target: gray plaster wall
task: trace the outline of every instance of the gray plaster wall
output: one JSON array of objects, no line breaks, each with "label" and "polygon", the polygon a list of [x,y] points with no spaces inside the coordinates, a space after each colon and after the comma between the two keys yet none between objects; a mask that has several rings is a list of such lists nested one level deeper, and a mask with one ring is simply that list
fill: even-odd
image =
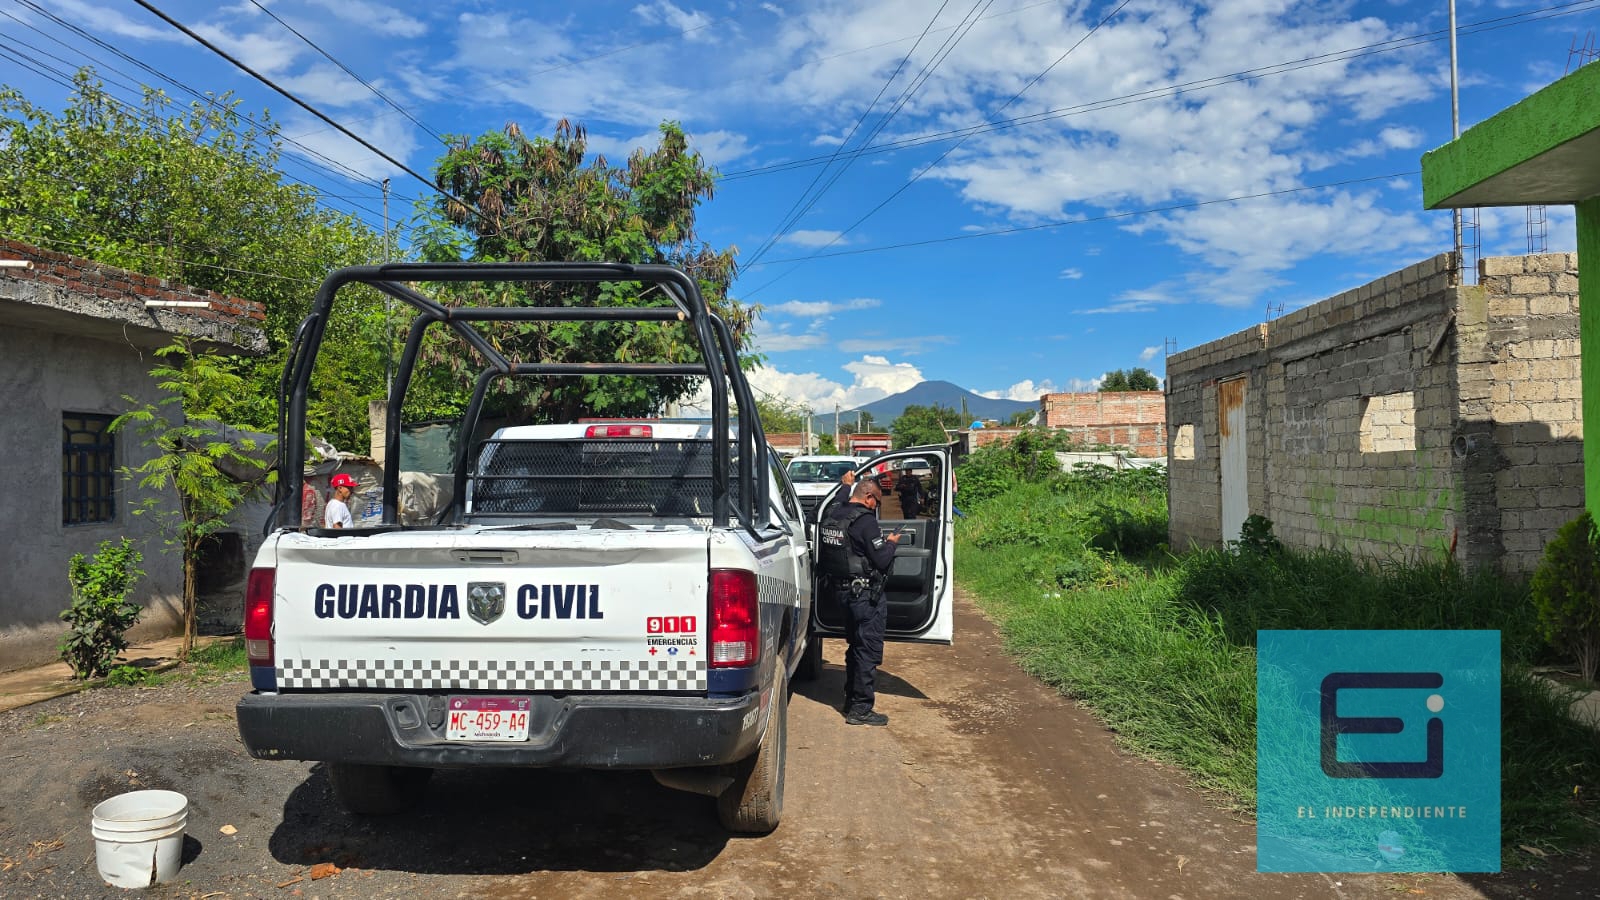
[{"label": "gray plaster wall", "polygon": [[[62,525],[62,416],[64,412],[119,414],[127,408],[120,397],[127,393],[142,402],[155,400],[158,392],[148,373],[154,361],[149,349],[129,343],[8,326],[0,331],[0,406],[5,424],[0,434],[0,567],[8,589],[0,597],[0,672],[55,660],[56,645],[65,628],[58,616],[70,603],[67,563],[74,553],[93,554],[101,541],[130,537],[144,554],[145,577],[138,583],[133,598],[147,609],[131,634],[136,637],[170,634],[181,620],[181,565],[177,553],[166,553],[154,520],[131,512],[149,493],[128,482],[120,482],[114,522],[71,526]],[[134,432],[117,435],[117,464],[133,468],[151,456]]]}]

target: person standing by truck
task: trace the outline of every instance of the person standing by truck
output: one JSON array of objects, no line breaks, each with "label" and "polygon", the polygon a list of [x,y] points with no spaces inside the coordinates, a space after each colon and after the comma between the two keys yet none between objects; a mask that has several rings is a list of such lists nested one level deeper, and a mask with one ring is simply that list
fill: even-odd
[{"label": "person standing by truck", "polygon": [[918,518],[924,497],[923,490],[920,480],[909,468],[904,468],[901,473],[895,488],[900,500],[902,511],[902,518],[909,519]]},{"label": "person standing by truck", "polygon": [[337,473],[329,480],[333,494],[326,506],[324,517],[325,527],[338,529],[351,528],[354,524],[348,504],[358,483],[351,475],[344,473]]},{"label": "person standing by truck", "polygon": [[874,478],[857,480],[848,502],[833,507],[819,530],[821,548],[819,565],[845,614],[847,640],[844,712],[847,724],[885,726],[889,717],[874,711],[876,670],[882,661],[888,607],[883,597],[883,578],[890,568],[901,533],[880,534],[876,512],[883,494]]}]

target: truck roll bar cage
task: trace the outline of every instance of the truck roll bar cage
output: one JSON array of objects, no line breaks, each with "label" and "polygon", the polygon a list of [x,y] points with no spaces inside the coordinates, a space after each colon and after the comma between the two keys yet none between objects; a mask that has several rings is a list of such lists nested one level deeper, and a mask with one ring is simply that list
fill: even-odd
[{"label": "truck roll bar cage", "polygon": [[[731,329],[710,310],[694,279],[673,266],[608,263],[539,262],[535,263],[399,263],[341,268],[329,274],[317,291],[309,314],[297,328],[280,385],[278,424],[278,481],[270,526],[291,530],[300,527],[299,499],[304,481],[306,394],[338,291],[350,285],[367,285],[417,310],[387,400],[382,522],[390,527],[398,522],[400,432],[403,401],[415,369],[426,330],[437,322],[453,331],[486,360],[462,423],[463,439],[457,451],[453,506],[462,504],[470,436],[476,428],[489,384],[496,378],[529,375],[619,375],[657,377],[702,377],[708,380],[712,412],[712,526],[725,529],[734,519],[754,535],[766,530],[771,499],[765,474],[766,442],[749,385],[742,374]],[[692,329],[701,353],[700,363],[562,363],[513,361],[500,353],[474,323],[485,322],[563,322],[684,322]],[[595,283],[631,281],[654,285],[672,305],[639,307],[449,307],[414,290],[407,282]],[[730,491],[730,391],[742,414],[737,417],[739,503],[736,509]]]}]

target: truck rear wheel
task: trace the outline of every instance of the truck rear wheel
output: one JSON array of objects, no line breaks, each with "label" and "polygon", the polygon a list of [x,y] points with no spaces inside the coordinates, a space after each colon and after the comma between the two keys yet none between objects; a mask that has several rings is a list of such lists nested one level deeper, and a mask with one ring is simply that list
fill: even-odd
[{"label": "truck rear wheel", "polygon": [[725,828],[735,833],[768,834],[778,826],[782,812],[786,755],[786,728],[788,692],[785,685],[775,685],[770,695],[772,705],[767,726],[756,753],[732,766],[734,781],[717,799],[719,819]]},{"label": "truck rear wheel", "polygon": [[328,774],[335,798],[344,809],[358,815],[390,815],[405,811],[416,805],[433,773],[432,768],[423,768],[341,763],[328,763]]}]

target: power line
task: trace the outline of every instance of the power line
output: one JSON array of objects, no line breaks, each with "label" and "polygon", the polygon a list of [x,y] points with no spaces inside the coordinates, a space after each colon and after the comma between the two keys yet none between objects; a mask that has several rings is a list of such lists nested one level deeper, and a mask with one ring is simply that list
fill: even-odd
[{"label": "power line", "polygon": [[442,135],[421,121],[382,91],[367,81],[304,34],[291,25],[258,0],[249,0],[255,7],[267,15],[335,65],[395,110],[399,112],[442,144],[447,143]]},{"label": "power line", "polygon": [[408,166],[354,133],[305,101],[254,70],[216,45],[174,19],[146,0],[133,0],[139,5],[168,24],[175,28],[324,122],[372,153],[430,188],[439,192],[476,216],[481,216],[475,206],[464,201],[445,190],[442,186],[423,176]]},{"label": "power line", "polygon": [[[866,155],[884,153],[1093,112],[1199,91],[1415,47],[1447,40],[1448,30],[1437,30],[1329,52],[1312,56],[1130,93],[1067,107],[907,138],[858,149],[846,155]],[[1589,11],[1600,5],[1596,0],[1577,0],[1573,2],[1488,19],[1462,26],[1458,31],[1465,34],[1477,34]],[[725,173],[720,176],[721,181],[731,181],[819,165],[830,157],[819,155],[810,157]]]},{"label": "power line", "polygon": [[[224,109],[215,97],[202,92],[138,59],[94,35],[83,28],[54,14],[31,0],[15,0],[18,4],[47,18],[53,22],[179,89],[200,101],[218,109]],[[377,182],[336,160],[310,148],[243,113],[238,113],[241,119],[259,129],[277,134],[286,142],[299,148],[310,156],[324,161],[328,171],[348,179],[377,186]],[[21,22],[27,27],[61,45],[77,51],[85,57],[128,78],[134,77],[105,64],[81,49],[73,47],[27,22]],[[6,14],[15,21],[22,21]]]},{"label": "power line", "polygon": [[[994,0],[979,0],[972,8],[936,52],[901,93],[890,110],[879,118],[872,129],[862,140],[862,145],[868,145],[881,133],[912,97],[932,76],[981,18],[982,14]],[[795,223],[812,209],[825,193],[835,185],[854,161],[857,156],[851,155],[794,217]],[[760,253],[752,261],[759,261]]]},{"label": "power line", "polygon": [[780,224],[755,252],[750,259],[752,263],[757,261],[796,223],[803,212],[797,213],[808,195],[842,151],[901,72],[924,38],[948,5],[949,0],[944,0],[912,47],[906,54],[852,126],[843,140],[836,146],[832,155],[780,220]]},{"label": "power line", "polygon": [[1413,170],[1298,187],[1167,205],[1139,210],[1104,214],[1096,216],[996,229],[894,244],[825,253],[820,252],[808,256],[766,261],[751,268],[867,254],[974,239],[1102,222],[1264,198],[1346,186],[1357,184],[1420,175],[1419,171]]},{"label": "power line", "polygon": [[[76,66],[73,62],[45,51],[38,47],[0,33],[0,54],[10,58],[41,77],[60,85],[69,90],[76,90],[78,86],[69,73],[51,66],[34,57],[30,57],[7,44],[17,44],[70,67]],[[316,186],[295,178],[275,168],[274,173],[287,182],[298,185],[317,195],[343,200],[355,210],[365,209],[350,196],[329,194]],[[146,114],[142,108],[117,97],[108,89],[105,94],[107,100],[142,121]],[[367,222],[354,212],[330,208],[330,211],[353,219],[371,227],[371,223]],[[138,92],[113,80],[112,85],[131,92]],[[257,137],[257,143],[262,142],[263,138]]]},{"label": "power line", "polygon": [[[963,137],[915,175],[845,229],[837,234],[824,246],[810,255],[817,256],[854,230],[903,193],[957,149],[964,144],[967,138]],[[1018,100],[1028,90],[1036,84],[1122,10],[1132,0],[1123,0],[1048,66],[1021,88],[995,112],[998,113]],[[789,273],[785,272],[745,295],[749,297],[771,285]]]}]

